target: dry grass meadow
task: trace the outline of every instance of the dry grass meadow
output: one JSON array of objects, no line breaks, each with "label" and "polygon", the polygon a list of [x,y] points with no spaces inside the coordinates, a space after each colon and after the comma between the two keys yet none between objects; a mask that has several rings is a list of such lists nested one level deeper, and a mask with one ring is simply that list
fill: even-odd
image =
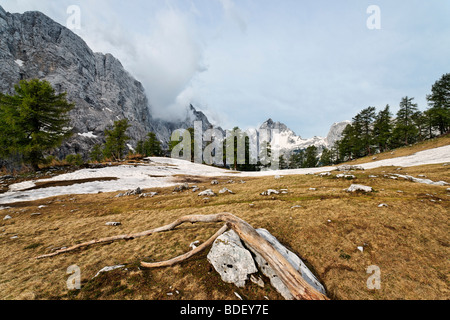
[{"label": "dry grass meadow", "polygon": [[[450,181],[450,167],[441,164],[408,168],[389,167],[354,172],[356,181],[310,175],[244,179],[246,183],[225,184],[230,178],[219,178],[220,185],[211,186],[210,179],[178,176],[179,181],[185,180],[203,189],[212,188],[216,193],[225,186],[237,193],[216,196],[206,200],[191,191],[173,193],[173,188],[145,190],[160,193],[151,199],[134,196],[115,198],[116,193],[63,196],[31,202],[14,204],[10,209],[1,211],[2,218],[8,213],[13,219],[0,221],[0,299],[186,299],[219,300],[237,299],[234,291],[246,300],[283,299],[270,285],[266,277],[264,289],[248,281],[244,290],[223,282],[206,258],[206,251],[173,268],[145,269],[139,267],[139,261],[158,261],[172,258],[190,250],[189,244],[196,240],[205,241],[220,228],[220,224],[183,225],[170,232],[158,234],[145,238],[96,246],[37,261],[36,256],[47,253],[53,249],[107,236],[143,231],[169,223],[182,215],[230,212],[245,220],[256,228],[266,228],[285,245],[301,257],[324,285],[330,299],[449,299],[449,258],[450,248],[449,226],[450,196],[447,188],[385,178],[384,173],[401,173],[416,176],[422,174],[435,181],[439,180]],[[66,284],[68,267],[75,264],[81,269],[82,290],[68,291]],[[381,271],[381,290],[368,290],[366,283],[370,275],[365,272],[370,265],[377,265]],[[374,192],[350,194],[345,191],[353,182],[374,187]],[[267,197],[259,194],[269,188],[290,190],[288,194]],[[94,276],[102,267],[124,264],[125,268]],[[112,227],[104,225],[111,220],[121,222],[122,226]],[[357,246],[364,246],[363,252],[358,251]],[[384,202],[388,207],[377,207]]]}]

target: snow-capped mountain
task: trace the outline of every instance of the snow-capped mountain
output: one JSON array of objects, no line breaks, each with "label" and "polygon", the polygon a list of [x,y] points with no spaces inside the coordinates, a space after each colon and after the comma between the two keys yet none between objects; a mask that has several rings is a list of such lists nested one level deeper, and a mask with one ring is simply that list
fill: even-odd
[{"label": "snow-capped mountain", "polygon": [[[275,122],[271,119],[269,119],[260,126],[258,130],[251,130],[252,134],[256,134],[257,131],[260,135],[266,132],[268,133],[267,141],[269,141],[272,147],[279,146],[281,153],[287,154],[295,150],[303,150],[312,145],[317,147],[320,153],[325,148],[331,148],[334,144],[334,143],[340,139],[343,131],[347,125],[351,124],[351,121],[346,121],[334,123],[331,127],[327,137],[323,137],[315,136],[308,139],[304,139],[286,126],[285,124],[279,122]],[[259,138],[260,142],[265,140],[265,138]],[[274,133],[278,132],[278,134]]]}]

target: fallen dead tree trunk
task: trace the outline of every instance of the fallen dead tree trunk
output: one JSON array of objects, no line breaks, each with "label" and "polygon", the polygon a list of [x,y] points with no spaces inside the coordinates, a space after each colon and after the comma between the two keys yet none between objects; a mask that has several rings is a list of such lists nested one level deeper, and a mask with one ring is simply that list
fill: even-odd
[{"label": "fallen dead tree trunk", "polygon": [[75,250],[84,247],[121,240],[130,240],[148,236],[155,233],[169,231],[184,223],[204,223],[225,222],[226,224],[208,240],[200,246],[190,252],[170,260],[155,263],[141,262],[141,266],[151,268],[169,266],[183,261],[208,247],[219,236],[229,228],[233,229],[239,236],[244,243],[262,256],[277,274],[295,299],[304,300],[327,300],[326,296],[319,292],[306,282],[301,275],[269,242],[259,235],[253,227],[243,220],[229,213],[221,213],[210,215],[193,215],[181,217],[172,223],[165,226],[134,234],[115,236],[91,241],[83,243],[64,249],[59,250],[53,253],[36,257],[39,259],[50,257]]}]

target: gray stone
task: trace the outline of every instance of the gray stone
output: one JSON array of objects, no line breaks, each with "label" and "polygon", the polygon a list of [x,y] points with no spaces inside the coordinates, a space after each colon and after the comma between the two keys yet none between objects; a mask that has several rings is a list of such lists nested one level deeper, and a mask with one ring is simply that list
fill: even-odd
[{"label": "gray stone", "polygon": [[276,190],[272,189],[268,189],[268,190],[261,193],[261,195],[268,196],[272,195],[273,194],[279,194],[280,192]]},{"label": "gray stone", "polygon": [[373,191],[372,187],[357,184],[353,184],[345,191],[350,192],[355,192],[359,191],[368,192],[373,192]]},{"label": "gray stone", "polygon": [[109,226],[119,226],[122,224],[119,222],[108,222],[104,225]]},{"label": "gray stone", "polygon": [[220,275],[223,281],[227,283],[233,283],[239,287],[244,287],[249,275],[258,272],[254,261],[250,252],[246,249],[244,247],[238,235],[232,230],[230,230],[220,236],[215,240],[211,249],[207,256],[208,261],[212,264],[215,269]]},{"label": "gray stone", "polygon": [[173,191],[175,192],[179,192],[190,189],[189,184],[187,183],[183,183],[183,184],[176,186]]},{"label": "gray stone", "polygon": [[228,193],[233,194],[235,193],[227,188],[224,188],[220,190],[219,193],[220,194]]},{"label": "gray stone", "polygon": [[216,196],[216,194],[210,189],[206,189],[208,190],[203,191],[198,194],[198,196]]},{"label": "gray stone", "polygon": [[342,178],[352,180],[350,179],[355,179],[357,178],[353,175],[349,174],[339,174],[335,176],[338,178]]}]

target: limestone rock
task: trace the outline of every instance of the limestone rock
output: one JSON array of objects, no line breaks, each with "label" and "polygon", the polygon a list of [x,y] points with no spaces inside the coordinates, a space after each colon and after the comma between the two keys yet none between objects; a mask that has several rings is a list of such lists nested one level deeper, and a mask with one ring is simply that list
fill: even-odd
[{"label": "limestone rock", "polygon": [[272,189],[268,189],[268,190],[261,193],[261,195],[268,196],[272,195],[273,194],[279,194],[280,192],[276,190]]},{"label": "limestone rock", "polygon": [[233,194],[235,193],[227,188],[224,188],[220,190],[219,193],[220,194],[228,193]]},{"label": "limestone rock", "polygon": [[199,193],[198,196],[213,196],[217,195],[210,189],[208,189],[204,191]]},{"label": "limestone rock", "polygon": [[119,222],[108,222],[104,225],[109,226],[119,226],[122,224]]},{"label": "limestone rock", "polygon": [[230,230],[217,238],[207,256],[208,261],[212,264],[216,271],[220,274],[223,281],[229,283],[233,283],[239,287],[244,287],[249,275],[258,272],[254,261],[250,252],[246,249],[244,247],[238,235],[232,230]]},{"label": "limestone rock", "polygon": [[352,184],[347,190],[347,192],[354,192],[358,191],[369,192],[373,192],[373,191],[372,187],[361,185],[356,184]]}]

